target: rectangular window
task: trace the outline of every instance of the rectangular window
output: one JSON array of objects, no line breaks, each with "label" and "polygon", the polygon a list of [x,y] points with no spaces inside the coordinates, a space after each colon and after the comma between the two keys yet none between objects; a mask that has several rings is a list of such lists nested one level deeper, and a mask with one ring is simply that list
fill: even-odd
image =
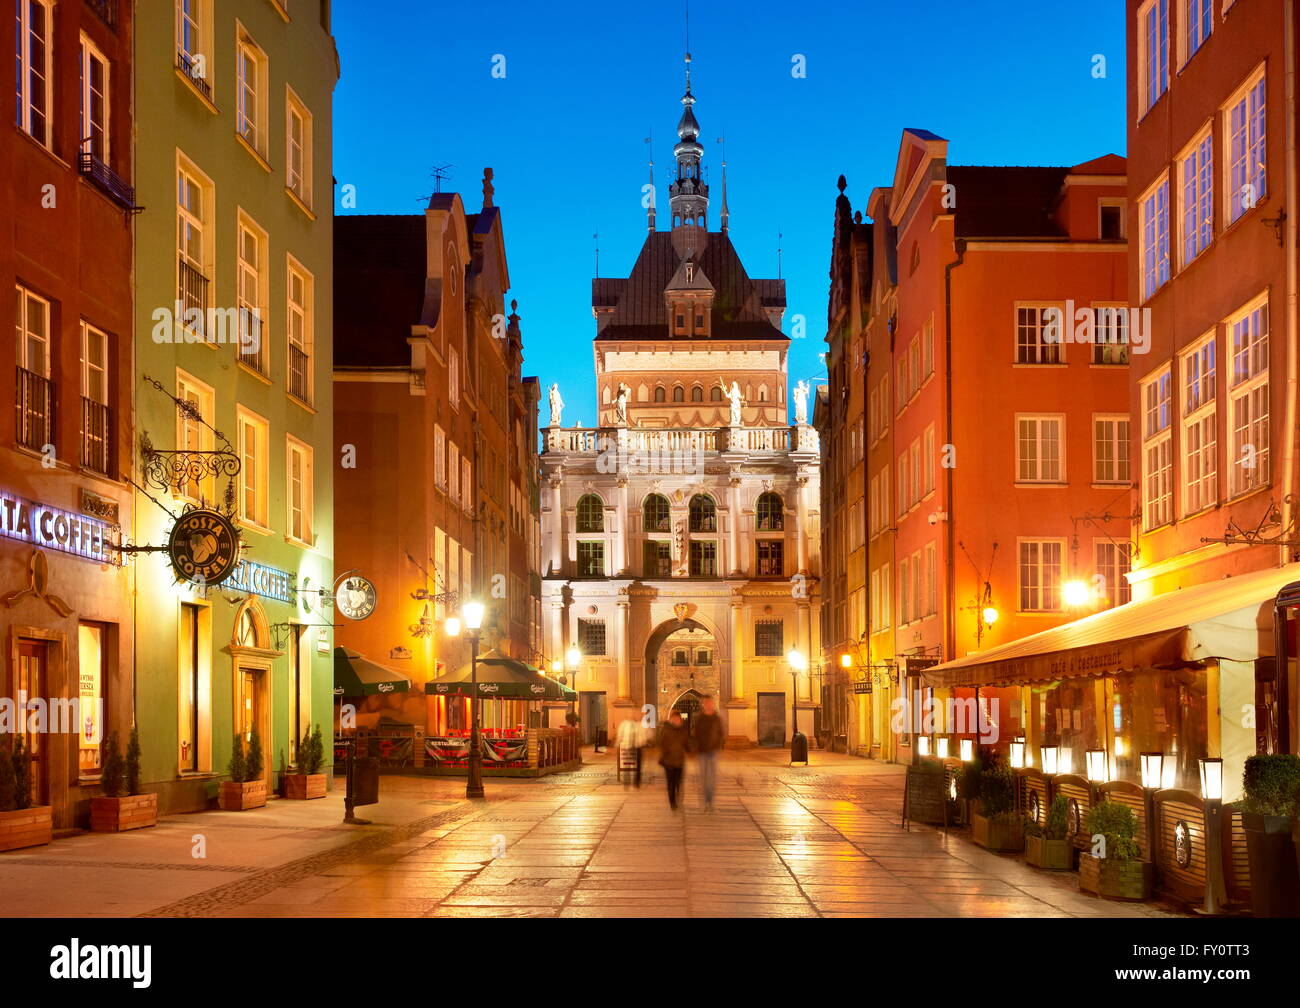
[{"label": "rectangular window", "polygon": [[1093,483],[1129,483],[1129,419],[1127,415],[1107,416],[1094,415],[1094,462]]},{"label": "rectangular window", "polygon": [[460,458],[457,446],[453,443],[449,443],[447,453],[447,474],[448,478],[447,495],[452,504],[460,505]]},{"label": "rectangular window", "polygon": [[936,467],[936,439],[934,425],[929,425],[924,433],[924,441],[922,467],[923,471],[923,495],[927,495],[935,489]]},{"label": "rectangular window", "polygon": [[1212,333],[1182,357],[1183,411],[1183,432],[1184,514],[1190,514],[1217,503],[1217,392],[1216,337]]},{"label": "rectangular window", "polygon": [[311,406],[313,391],[312,356],[314,339],[312,310],[314,290],[314,278],[290,256],[288,264],[286,300],[287,305],[288,337],[287,357],[288,365],[288,392],[304,404]]},{"label": "rectangular window", "polygon": [[644,576],[648,577],[663,578],[671,576],[671,546],[670,542],[650,540],[644,543]]},{"label": "rectangular window", "polygon": [[447,459],[446,436],[444,430],[439,426],[435,425],[434,432],[434,477],[435,487],[445,491],[447,484]]},{"label": "rectangular window", "polygon": [[604,541],[581,541],[577,543],[578,551],[578,572],[580,577],[600,577],[604,575]]},{"label": "rectangular window", "polygon": [[236,78],[235,84],[236,100],[235,115],[237,132],[252,149],[265,159],[267,153],[267,131],[265,127],[266,83],[266,55],[237,24],[235,64]]},{"label": "rectangular window", "polygon": [[1140,200],[1140,226],[1142,238],[1142,300],[1148,299],[1170,278],[1169,221],[1169,182],[1167,176],[1163,176]]},{"label": "rectangular window", "polygon": [[[177,373],[177,398],[189,406],[189,413],[178,413],[176,442],[179,449],[185,451],[206,452],[214,450],[215,435],[210,425],[214,412],[215,395],[213,389],[182,372]],[[189,481],[183,477],[175,489],[177,494],[197,502],[201,500],[210,502],[215,500],[213,477],[209,476]]]},{"label": "rectangular window", "polygon": [[313,453],[311,447],[289,436],[287,442],[288,536],[293,539],[308,546],[314,545],[313,526]]},{"label": "rectangular window", "polygon": [[87,37],[83,35],[81,41],[80,64],[80,150],[91,155],[98,161],[106,164],[109,159],[109,80],[110,74],[108,61]]},{"label": "rectangular window", "polygon": [[1235,496],[1255,490],[1270,483],[1269,459],[1270,455],[1269,316],[1266,296],[1227,322],[1231,336],[1232,370],[1229,398],[1231,443],[1230,468],[1230,495]]},{"label": "rectangular window", "polygon": [[461,462],[461,501],[463,510],[468,513],[472,513],[474,505],[474,488],[472,472],[472,464],[468,456],[462,455]]},{"label": "rectangular window", "polygon": [[288,628],[290,682],[289,689],[289,761],[296,766],[299,759],[299,748],[302,739],[311,726],[310,685],[311,681],[311,660],[310,643],[304,648],[304,640],[310,641],[308,627],[292,622]]},{"label": "rectangular window", "polygon": [[50,147],[49,121],[51,106],[52,34],[53,22],[51,5],[44,0],[16,0],[15,40],[16,44],[16,126],[45,146]]},{"label": "rectangular window", "polygon": [[1168,86],[1169,52],[1169,33],[1168,0],[1150,0],[1140,7],[1138,12],[1139,36],[1142,40],[1141,61],[1143,88],[1143,115],[1164,94]]},{"label": "rectangular window", "polygon": [[1228,210],[1229,224],[1260,203],[1266,193],[1265,96],[1265,77],[1262,71],[1231,99],[1225,109],[1225,117],[1228,176]]},{"label": "rectangular window", "polygon": [[1056,326],[1057,332],[1054,340],[1044,340],[1044,331],[1051,312],[1059,317],[1060,311],[1059,306],[1043,305],[1016,306],[1016,362],[1020,364],[1059,364],[1063,362],[1062,341],[1062,319]]},{"label": "rectangular window", "polygon": [[924,326],[922,333],[922,371],[924,378],[934,373],[934,332],[933,319],[928,319]]},{"label": "rectangular window", "polygon": [[1127,308],[1120,306],[1099,306],[1093,308],[1093,342],[1091,363],[1095,365],[1126,365],[1129,361],[1129,317]]},{"label": "rectangular window", "polygon": [[448,371],[448,400],[451,406],[459,408],[459,355],[455,348],[449,348],[447,365]]},{"label": "rectangular window", "polygon": [[312,177],[312,115],[291,89],[287,89],[286,112],[286,187],[310,210],[312,197],[311,181]]},{"label": "rectangular window", "polygon": [[887,563],[881,567],[880,592],[879,598],[880,602],[881,630],[890,627],[892,618],[892,584],[891,565]]},{"label": "rectangular window", "polygon": [[1060,593],[1063,544],[1057,540],[1046,540],[1038,541],[1026,540],[1019,543],[1019,587],[1020,610],[1024,612],[1046,612],[1057,611],[1061,608]]},{"label": "rectangular window", "polygon": [[1186,266],[1209,245],[1212,238],[1213,218],[1212,207],[1213,173],[1212,140],[1209,128],[1178,159],[1181,185],[1182,266]]},{"label": "rectangular window", "polygon": [[266,302],[265,267],[267,240],[266,233],[241,212],[237,224],[237,260],[236,267],[239,338],[239,361],[264,376],[268,373],[267,355],[264,351],[262,326],[263,306]]},{"label": "rectangular window", "polygon": [[238,434],[238,445],[241,461],[239,507],[239,519],[264,530],[269,527],[268,511],[269,461],[268,453],[269,429],[267,422],[259,417],[240,408],[237,412]]},{"label": "rectangular window", "polygon": [[50,302],[16,284],[15,327],[17,358],[17,441],[25,447],[39,452],[54,441],[54,403],[53,384],[50,378]]},{"label": "rectangular window", "polygon": [[909,467],[907,453],[903,452],[898,456],[897,465],[897,513],[900,518],[907,513],[910,501],[908,482]]},{"label": "rectangular window", "polygon": [[910,594],[911,578],[910,558],[904,557],[899,560],[898,569],[898,588],[900,624],[905,625],[909,623],[913,617]]},{"label": "rectangular window", "polygon": [[606,628],[604,620],[579,618],[577,628],[577,642],[580,652],[585,656],[602,656],[606,654]]},{"label": "rectangular window", "polygon": [[934,543],[926,544],[925,551],[926,571],[925,582],[926,586],[925,613],[931,615],[938,612],[937,603],[937,548]]},{"label": "rectangular window", "polygon": [[1103,595],[1109,606],[1121,605],[1131,601],[1131,586],[1126,576],[1129,572],[1131,567],[1129,543],[1098,539],[1095,543],[1095,571],[1100,578]]},{"label": "rectangular window", "polygon": [[777,539],[761,539],[756,542],[757,558],[757,577],[784,577],[783,540]]},{"label": "rectangular window", "polygon": [[779,620],[763,620],[755,623],[755,657],[784,657],[783,636],[783,622]]},{"label": "rectangular window", "polygon": [[[193,166],[181,160],[178,153],[177,176],[177,243],[178,265],[177,299],[180,303],[183,323],[201,334],[205,333],[206,315],[209,305],[209,279],[205,272],[209,261],[211,211],[214,201],[212,186]],[[196,325],[193,315],[197,311],[200,320]]]},{"label": "rectangular window", "polygon": [[1183,0],[1182,12],[1183,28],[1183,61],[1185,62],[1191,58],[1208,38],[1212,30],[1213,0]]},{"label": "rectangular window", "polygon": [[716,567],[717,545],[715,541],[691,540],[689,551],[690,576],[714,577],[717,573]]},{"label": "rectangular window", "polygon": [[104,333],[82,320],[81,327],[81,412],[82,424],[81,465],[103,474],[109,474],[109,456],[110,412],[108,408],[108,367],[109,337]]},{"label": "rectangular window", "polygon": [[1017,482],[1064,482],[1063,446],[1064,417],[1033,417],[1017,416]]},{"label": "rectangular window", "polygon": [[1167,368],[1144,385],[1143,392],[1144,473],[1143,484],[1143,508],[1145,527],[1150,530],[1173,520],[1172,487],[1172,435],[1171,374]]}]

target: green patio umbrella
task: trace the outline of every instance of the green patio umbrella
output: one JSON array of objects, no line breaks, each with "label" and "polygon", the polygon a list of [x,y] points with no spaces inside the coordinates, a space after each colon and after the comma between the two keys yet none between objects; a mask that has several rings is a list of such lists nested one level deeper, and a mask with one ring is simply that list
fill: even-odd
[{"label": "green patio umbrella", "polygon": [[410,678],[403,673],[386,668],[364,657],[354,650],[336,646],[334,650],[334,676],[335,694],[354,697],[399,692],[410,692],[412,685]]},{"label": "green patio umbrella", "polygon": [[[576,700],[578,693],[546,675],[540,670],[520,660],[508,657],[495,650],[489,650],[478,658],[478,694],[481,699],[491,698],[564,701]],[[425,692],[431,695],[468,697],[472,695],[471,666],[467,663],[461,668],[447,673],[425,684]]]}]

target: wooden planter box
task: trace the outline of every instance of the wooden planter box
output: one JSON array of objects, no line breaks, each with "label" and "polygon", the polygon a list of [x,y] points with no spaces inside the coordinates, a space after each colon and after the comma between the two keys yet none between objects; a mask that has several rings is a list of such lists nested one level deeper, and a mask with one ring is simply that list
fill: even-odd
[{"label": "wooden planter box", "polygon": [[256,781],[239,783],[224,781],[220,783],[219,798],[219,807],[224,810],[241,811],[265,806],[267,795],[265,781]]},{"label": "wooden planter box", "polygon": [[1025,836],[1025,854],[1027,863],[1041,869],[1057,871],[1069,871],[1073,866],[1073,848],[1068,840],[1064,839],[1055,840],[1040,836]]},{"label": "wooden planter box", "polygon": [[1023,826],[1018,820],[1013,822],[999,822],[974,812],[971,818],[972,836],[975,842],[986,849],[997,852],[1018,852],[1024,848]]},{"label": "wooden planter box", "polygon": [[1288,817],[1242,813],[1242,825],[1246,844],[1251,886],[1252,911],[1255,917],[1275,918],[1300,916],[1300,875],[1297,871],[1300,858],[1293,841],[1293,825]]},{"label": "wooden planter box", "polygon": [[1141,901],[1151,898],[1154,874],[1152,862],[1136,860],[1119,860],[1098,858],[1089,853],[1081,852],[1079,858],[1079,884],[1082,891],[1091,892],[1103,898],[1127,901]]},{"label": "wooden planter box", "polygon": [[115,832],[155,826],[157,821],[158,798],[155,793],[121,797],[100,796],[91,798],[91,830]]},{"label": "wooden planter box", "polygon": [[325,774],[294,774],[285,776],[284,780],[285,784],[284,790],[286,799],[304,800],[326,797],[326,783],[327,779]]},{"label": "wooden planter box", "polygon": [[52,841],[52,806],[37,806],[32,808],[0,812],[0,851],[5,851],[47,844]]}]

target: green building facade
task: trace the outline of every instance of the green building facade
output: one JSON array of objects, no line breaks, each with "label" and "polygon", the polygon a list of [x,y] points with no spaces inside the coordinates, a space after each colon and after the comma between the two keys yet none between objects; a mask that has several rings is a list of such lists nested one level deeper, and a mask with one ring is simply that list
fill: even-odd
[{"label": "green building facade", "polygon": [[294,764],[297,741],[312,723],[331,733],[333,608],[321,600],[333,581],[332,465],[336,463],[332,425],[332,95],[340,70],[325,0],[176,0],[174,16],[139,18],[136,28],[135,105],[137,204],[144,208],[136,217],[136,507],[131,536],[136,547],[165,545],[176,517],[192,507],[228,508],[243,545],[242,560],[228,580],[208,587],[181,578],[167,552],[136,553],[136,706],[147,788],[159,792],[161,812],[205,808],[226,772],[235,733],[260,734],[269,788]]}]

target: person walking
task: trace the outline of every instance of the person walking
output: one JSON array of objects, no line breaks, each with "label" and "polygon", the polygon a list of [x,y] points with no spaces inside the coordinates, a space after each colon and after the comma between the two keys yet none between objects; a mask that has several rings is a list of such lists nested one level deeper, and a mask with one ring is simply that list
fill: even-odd
[{"label": "person walking", "polygon": [[675,710],[670,713],[668,721],[661,727],[659,736],[660,764],[664,769],[669,803],[672,810],[676,811],[685,767],[686,755],[690,741],[689,732],[683,722],[680,712]]},{"label": "person walking", "polygon": [[639,789],[641,782],[642,758],[642,748],[646,741],[644,728],[639,720],[627,719],[620,723],[617,733],[617,741],[619,757],[618,770],[625,788],[633,784]]},{"label": "person walking", "polygon": [[724,728],[721,719],[716,713],[714,697],[707,695],[701,700],[701,712],[694,720],[694,746],[698,754],[704,810],[712,813],[716,781],[718,753],[722,749],[725,739]]}]

